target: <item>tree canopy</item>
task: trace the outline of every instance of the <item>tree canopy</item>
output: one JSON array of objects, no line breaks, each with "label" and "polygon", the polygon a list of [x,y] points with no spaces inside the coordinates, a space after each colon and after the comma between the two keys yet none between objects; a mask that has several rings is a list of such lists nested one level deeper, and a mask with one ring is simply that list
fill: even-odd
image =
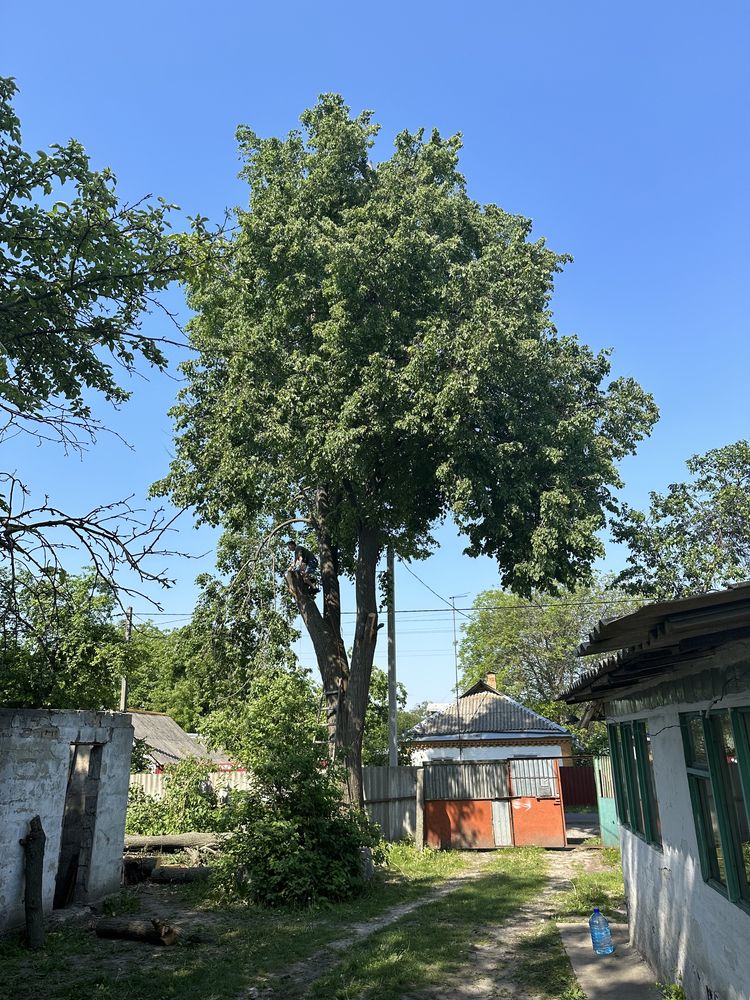
[{"label": "tree canopy", "polygon": [[[141,316],[156,301],[156,294],[182,273],[182,250],[168,234],[170,204],[148,197],[132,205],[119,200],[112,170],[93,171],[83,147],[75,139],[32,154],[22,147],[20,122],[12,103],[16,88],[12,79],[0,77],[0,443],[20,432],[70,448],[82,448],[100,428],[90,409],[92,394],[118,404],[129,398],[116,373],[131,374],[139,361],[161,368],[166,362],[156,340],[141,329]],[[117,566],[124,563],[150,580],[160,578],[142,568],[146,550],[153,552],[162,522],[159,515],[146,518],[126,499],[73,515],[61,510],[47,497],[34,502],[21,476],[12,471],[0,471],[0,556],[14,576],[22,566],[37,572],[60,567],[59,552],[64,545],[82,547],[95,571],[110,582]]]},{"label": "tree canopy", "polygon": [[639,599],[612,588],[611,578],[595,578],[593,582],[553,595],[534,592],[529,601],[519,600],[518,596],[505,591],[489,590],[477,595],[471,620],[464,627],[460,646],[461,688],[465,689],[491,673],[495,674],[498,689],[545,716],[568,726],[589,751],[600,742],[600,732],[584,733],[570,720],[570,707],[556,700],[558,695],[575,681],[588,664],[576,656],[576,650],[599,620],[625,615],[639,606]]},{"label": "tree canopy", "polygon": [[95,709],[111,709],[116,706],[121,674],[125,673],[128,653],[123,631],[113,617],[116,601],[113,589],[91,572],[73,576],[59,570],[55,578],[44,576],[27,585],[15,586],[6,571],[0,579],[2,625],[0,656],[0,705],[14,707]]},{"label": "tree canopy", "polygon": [[[325,94],[285,139],[263,139],[244,126],[237,131],[250,195],[248,208],[237,212],[238,231],[189,275],[190,337],[200,356],[182,366],[187,381],[175,409],[176,457],[157,493],[169,493],[178,505],[194,505],[199,519],[235,530],[264,517],[269,525],[297,519],[320,555],[323,611],[292,573],[286,577],[316,649],[330,711],[332,743],[357,772],[377,628],[376,567],[387,540],[401,558],[419,558],[431,551],[433,525],[450,514],[468,539],[467,552],[496,558],[504,585],[526,595],[537,588],[572,584],[603,550],[598,535],[620,482],[616,464],[648,432],[657,414],[650,397],[631,379],[609,380],[609,358],[554,330],[549,307],[554,277],[567,259],[530,237],[531,222],[470,198],[458,166],[460,136],[400,132],[391,156],[375,164],[370,157],[377,128],[369,111],[352,118],[341,97]],[[341,640],[339,574],[351,574],[356,581],[357,620],[351,662]]]},{"label": "tree canopy", "polygon": [[615,540],[627,544],[630,549],[627,568],[618,576],[618,583],[629,590],[657,599],[672,599],[721,588],[750,578],[750,442],[741,441],[692,456],[686,463],[691,479],[671,484],[665,494],[650,493],[650,510],[646,513],[625,506],[613,530]]}]

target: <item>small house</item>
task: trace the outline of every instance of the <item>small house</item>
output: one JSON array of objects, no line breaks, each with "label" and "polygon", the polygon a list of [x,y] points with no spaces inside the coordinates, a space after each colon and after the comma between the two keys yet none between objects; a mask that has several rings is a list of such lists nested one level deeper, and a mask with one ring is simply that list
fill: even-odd
[{"label": "small house", "polygon": [[434,712],[404,735],[411,752],[411,762],[416,765],[437,760],[500,760],[521,757],[570,759],[572,752],[572,737],[565,728],[533,711],[497,689],[495,674],[491,673],[471,687],[441,711]]},{"label": "small house", "polygon": [[608,726],[632,942],[665,982],[680,979],[689,1000],[747,1000],[750,995],[750,694],[750,583],[718,592],[644,606],[639,611],[599,625],[578,652],[604,656],[562,696],[570,704],[592,701]]}]

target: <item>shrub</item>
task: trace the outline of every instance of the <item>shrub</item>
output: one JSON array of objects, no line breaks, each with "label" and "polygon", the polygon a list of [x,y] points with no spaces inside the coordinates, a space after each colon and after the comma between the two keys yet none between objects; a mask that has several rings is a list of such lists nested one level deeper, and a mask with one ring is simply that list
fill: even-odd
[{"label": "shrub", "polygon": [[147,795],[140,786],[130,786],[126,829],[126,833],[141,835],[176,834],[195,832],[219,832],[233,829],[237,826],[243,792],[233,792],[229,805],[221,806],[218,802],[216,792],[210,781],[213,765],[195,758],[187,758],[164,768],[165,782],[164,794],[160,800]]},{"label": "shrub", "polygon": [[373,849],[376,862],[384,859],[377,847],[380,833],[361,812],[342,803],[342,776],[321,759],[321,749],[314,739],[317,731],[315,698],[304,675],[268,672],[254,681],[244,712],[214,718],[210,731],[213,738],[253,772],[253,785],[240,807],[239,828],[226,846],[218,863],[217,881],[225,892],[260,905],[302,906],[324,900],[339,901],[357,894],[366,884],[362,855],[363,848]]}]

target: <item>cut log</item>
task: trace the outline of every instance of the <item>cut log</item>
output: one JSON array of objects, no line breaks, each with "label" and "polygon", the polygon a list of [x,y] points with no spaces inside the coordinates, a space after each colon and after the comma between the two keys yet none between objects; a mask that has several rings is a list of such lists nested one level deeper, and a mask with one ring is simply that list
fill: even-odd
[{"label": "cut log", "polygon": [[19,841],[24,850],[25,866],[25,922],[27,947],[36,950],[43,948],[45,943],[44,917],[42,900],[43,894],[43,866],[46,838],[39,815],[30,820],[28,834]]},{"label": "cut log", "polygon": [[148,880],[157,865],[157,859],[153,857],[134,855],[125,855],[123,859],[124,875],[124,880],[126,885],[131,885],[141,883]]},{"label": "cut log", "polygon": [[150,881],[161,884],[179,884],[191,882],[206,878],[211,870],[206,866],[198,866],[192,867],[173,865],[160,865],[153,870],[150,876]]},{"label": "cut log", "polygon": [[100,919],[96,925],[96,935],[101,938],[109,938],[131,940],[158,945],[173,945],[177,943],[181,933],[180,929],[171,924],[157,919],[147,920],[130,920],[112,917]]},{"label": "cut log", "polygon": [[130,835],[125,837],[124,844],[126,850],[150,849],[171,850],[180,850],[192,847],[217,847],[231,835],[227,833],[189,833],[180,835],[142,836]]}]

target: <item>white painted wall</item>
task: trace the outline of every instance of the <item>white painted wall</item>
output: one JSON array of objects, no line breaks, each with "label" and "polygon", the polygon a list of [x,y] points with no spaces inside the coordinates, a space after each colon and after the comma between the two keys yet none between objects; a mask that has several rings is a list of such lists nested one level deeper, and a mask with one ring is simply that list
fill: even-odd
[{"label": "white painted wall", "polygon": [[423,748],[412,751],[412,764],[418,766],[428,761],[437,760],[462,760],[466,761],[485,760],[503,760],[518,757],[562,757],[561,747],[557,745],[533,745],[475,746],[468,746],[461,748],[461,756],[457,746],[451,746]]},{"label": "white painted wall", "polygon": [[52,909],[58,864],[71,742],[102,744],[102,755],[96,818],[88,879],[88,898],[93,899],[119,889],[133,730],[128,715],[108,712],[85,712],[50,710],[0,710],[0,931],[23,923],[24,859],[19,840],[27,834],[30,818],[39,814],[46,837],[44,868],[43,901],[46,912]]},{"label": "white painted wall", "polygon": [[750,1000],[750,916],[703,881],[678,718],[681,712],[750,705],[750,686],[746,693],[715,700],[672,706],[611,717],[618,722],[629,718],[647,719],[653,747],[655,785],[662,828],[663,850],[655,849],[621,826],[621,845],[632,942],[655,969],[661,981],[672,982],[679,974],[689,1000]]}]

